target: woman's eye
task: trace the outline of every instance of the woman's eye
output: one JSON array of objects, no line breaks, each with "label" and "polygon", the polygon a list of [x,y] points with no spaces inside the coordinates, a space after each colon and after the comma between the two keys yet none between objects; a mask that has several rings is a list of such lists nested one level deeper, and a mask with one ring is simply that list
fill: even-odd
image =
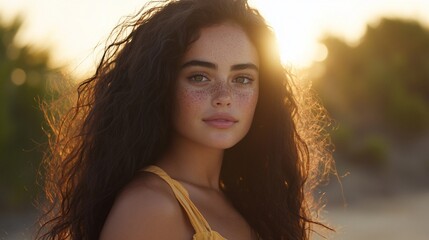
[{"label": "woman's eye", "polygon": [[190,80],[194,82],[205,82],[210,80],[205,76],[200,74],[196,75],[194,75],[188,78]]},{"label": "woman's eye", "polygon": [[250,84],[253,80],[251,78],[243,76],[241,76],[236,78],[235,77],[234,82],[244,84]]}]

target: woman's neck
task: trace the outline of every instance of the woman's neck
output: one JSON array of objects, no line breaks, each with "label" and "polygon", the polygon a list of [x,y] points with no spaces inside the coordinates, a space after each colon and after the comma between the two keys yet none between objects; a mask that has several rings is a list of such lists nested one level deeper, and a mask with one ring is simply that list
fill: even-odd
[{"label": "woman's neck", "polygon": [[222,164],[224,149],[216,149],[201,145],[197,143],[182,138],[180,139],[175,139],[171,144],[169,149],[160,160],[155,163],[162,168],[174,179],[194,185],[199,187],[206,188],[213,190],[220,191],[219,186],[219,177]]}]

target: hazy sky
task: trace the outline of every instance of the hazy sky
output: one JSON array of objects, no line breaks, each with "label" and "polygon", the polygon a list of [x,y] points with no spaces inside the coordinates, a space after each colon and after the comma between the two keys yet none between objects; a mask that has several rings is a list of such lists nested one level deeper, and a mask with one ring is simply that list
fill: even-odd
[{"label": "hazy sky", "polygon": [[[278,37],[283,59],[285,63],[298,68],[310,65],[312,61],[326,57],[325,48],[317,42],[324,34],[329,33],[337,35],[352,43],[357,41],[364,32],[367,23],[376,24],[379,17],[397,17],[417,19],[429,27],[429,0],[302,0],[298,1],[272,0],[249,0],[251,5],[258,8],[275,30]],[[46,47],[52,50],[53,56],[52,64],[56,66],[68,64],[68,69],[74,74],[81,74],[91,69],[95,64],[96,55],[93,50],[98,43],[102,43],[116,24],[120,21],[121,17],[134,13],[143,6],[147,0],[5,0],[0,0],[0,20],[9,21],[18,14],[22,15],[26,21],[17,41],[22,44],[32,43],[41,47]]]}]

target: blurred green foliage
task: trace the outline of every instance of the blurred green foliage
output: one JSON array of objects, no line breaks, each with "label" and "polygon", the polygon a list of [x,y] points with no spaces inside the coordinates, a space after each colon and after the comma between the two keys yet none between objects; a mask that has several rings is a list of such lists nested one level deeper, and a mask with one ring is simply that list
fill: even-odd
[{"label": "blurred green foliage", "polygon": [[54,71],[48,67],[49,56],[46,50],[37,50],[33,47],[17,45],[15,38],[22,24],[22,20],[18,18],[8,25],[0,22],[0,210],[21,208],[31,204],[35,195],[40,189],[35,182],[36,177],[47,139],[42,129],[43,123],[43,114],[39,106],[39,101],[44,99],[47,95],[47,82],[53,75]]},{"label": "blurred green foliage", "polygon": [[356,45],[350,46],[345,41],[333,36],[326,37],[323,41],[329,52],[328,56],[324,62],[320,63],[322,74],[315,79],[313,85],[333,118],[340,123],[332,133],[334,143],[337,147],[337,151],[348,159],[359,159],[374,167],[381,167],[387,164],[390,141],[408,141],[428,134],[429,126],[429,31],[416,21],[393,19],[382,19],[376,26],[368,26],[365,34]]},{"label": "blurred green foliage", "polygon": [[365,166],[369,167],[376,170],[382,170],[386,168],[388,163],[387,160],[388,160],[389,146],[385,139],[378,135],[370,135],[364,139],[364,141],[359,147],[355,149],[352,160],[356,163]]}]

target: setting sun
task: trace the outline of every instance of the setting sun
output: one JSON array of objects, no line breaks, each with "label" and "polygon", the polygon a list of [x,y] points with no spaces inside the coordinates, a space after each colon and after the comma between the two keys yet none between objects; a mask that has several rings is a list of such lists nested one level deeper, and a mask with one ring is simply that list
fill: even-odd
[{"label": "setting sun", "polygon": [[311,13],[306,4],[300,3],[287,4],[284,2],[280,2],[268,4],[261,1],[252,1],[265,17],[276,33],[278,40],[279,48],[282,60],[285,65],[301,68],[309,66],[315,58],[319,61],[326,57],[326,53],[319,54],[321,46],[317,41],[320,29],[316,29],[316,25],[312,24],[313,17],[308,17]]},{"label": "setting sun", "polygon": [[367,24],[373,24],[377,22],[380,17],[395,17],[418,18],[424,22],[429,23],[428,15],[423,14],[425,10],[429,10],[429,4],[424,4],[420,1],[415,0],[411,1],[401,0],[381,0],[376,2],[368,1],[348,1],[346,2],[337,0],[323,1],[314,1],[308,0],[296,2],[286,1],[272,1],[250,0],[251,5],[255,6],[267,20],[274,30],[277,36],[281,57],[284,64],[296,68],[305,68],[310,66],[313,62],[322,61],[328,56],[327,48],[319,42],[322,38],[328,34],[333,34],[343,39],[352,44],[356,42],[365,32]]}]

